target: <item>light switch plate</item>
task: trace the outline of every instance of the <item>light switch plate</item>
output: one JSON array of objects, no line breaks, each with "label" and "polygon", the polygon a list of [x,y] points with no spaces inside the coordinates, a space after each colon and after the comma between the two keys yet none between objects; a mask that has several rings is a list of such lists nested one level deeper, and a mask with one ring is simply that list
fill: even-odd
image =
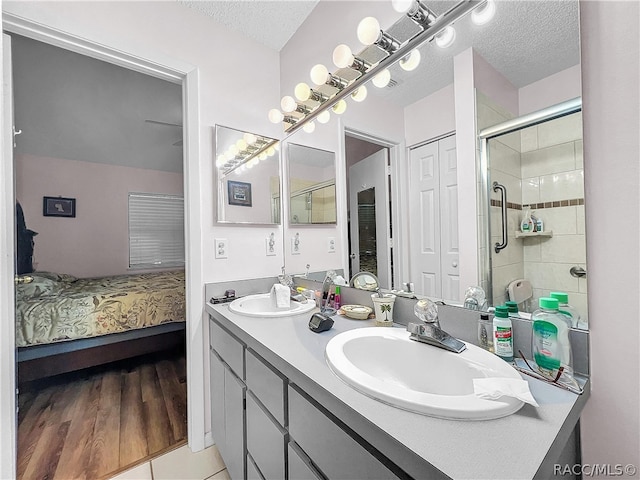
[{"label": "light switch plate", "polygon": [[327,243],[328,249],[328,253],[335,253],[336,251],[336,241],[335,237],[328,237],[328,245]]},{"label": "light switch plate", "polygon": [[227,239],[223,238],[215,238],[214,241],[215,259],[224,259],[228,258],[228,243]]},{"label": "light switch plate", "polygon": [[276,256],[275,241],[270,239],[271,238],[266,238],[265,240],[266,252],[266,256]]},{"label": "light switch plate", "polygon": [[294,255],[299,255],[301,252],[301,244],[299,236],[297,236],[291,238],[291,254]]}]

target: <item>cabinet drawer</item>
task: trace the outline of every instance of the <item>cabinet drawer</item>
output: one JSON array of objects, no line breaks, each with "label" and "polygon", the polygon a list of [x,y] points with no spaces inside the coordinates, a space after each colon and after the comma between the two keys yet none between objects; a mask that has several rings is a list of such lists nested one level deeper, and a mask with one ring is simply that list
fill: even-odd
[{"label": "cabinet drawer", "polygon": [[286,426],[285,420],[286,416],[285,405],[286,383],[285,378],[277,372],[254,352],[247,348],[246,361],[246,382],[247,386],[280,424],[282,427]]},{"label": "cabinet drawer", "polygon": [[264,478],[259,471],[252,458],[250,455],[247,455],[246,461],[247,467],[247,480],[264,480]]},{"label": "cabinet drawer", "polygon": [[228,332],[219,325],[210,317],[209,328],[210,345],[229,366],[239,378],[244,379],[244,368],[243,351],[244,345]]},{"label": "cabinet drawer", "polygon": [[289,410],[289,432],[292,440],[298,444],[327,478],[332,479],[350,478],[383,479],[397,478],[398,477],[341,428],[293,388],[289,386],[288,392]]},{"label": "cabinet drawer", "polygon": [[252,394],[248,392],[246,396],[247,434],[247,450],[264,478],[268,480],[285,479],[285,458],[286,432],[273,421],[259,405]]},{"label": "cabinet drawer", "polygon": [[323,480],[323,478],[315,469],[311,464],[310,461],[297,445],[290,442],[288,445],[288,472],[290,480]]}]

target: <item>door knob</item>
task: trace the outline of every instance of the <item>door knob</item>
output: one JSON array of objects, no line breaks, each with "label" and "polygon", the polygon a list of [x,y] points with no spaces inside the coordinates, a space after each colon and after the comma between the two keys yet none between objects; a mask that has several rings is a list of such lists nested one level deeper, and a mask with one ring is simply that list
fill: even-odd
[{"label": "door knob", "polygon": [[356,254],[352,254],[354,253],[350,254],[350,259],[356,259]]},{"label": "door knob", "polygon": [[453,261],[452,263],[452,267],[455,268],[457,268],[458,264],[458,262],[457,261]]}]

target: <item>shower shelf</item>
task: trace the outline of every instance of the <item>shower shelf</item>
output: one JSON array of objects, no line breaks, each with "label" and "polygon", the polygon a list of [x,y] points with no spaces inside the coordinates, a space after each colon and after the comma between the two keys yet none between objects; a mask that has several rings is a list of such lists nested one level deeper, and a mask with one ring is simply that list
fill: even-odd
[{"label": "shower shelf", "polygon": [[515,238],[519,238],[540,237],[552,237],[553,235],[553,231],[549,231],[537,232],[526,233],[518,231],[516,231],[515,234]]}]

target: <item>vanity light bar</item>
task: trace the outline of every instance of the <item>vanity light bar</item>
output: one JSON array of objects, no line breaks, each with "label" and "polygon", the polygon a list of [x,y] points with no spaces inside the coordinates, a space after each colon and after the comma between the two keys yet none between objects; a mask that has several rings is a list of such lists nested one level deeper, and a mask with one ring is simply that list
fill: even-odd
[{"label": "vanity light bar", "polygon": [[[394,50],[377,64],[370,67],[357,78],[350,83],[344,82],[344,86],[328,99],[296,122],[284,127],[285,133],[290,134],[302,128],[306,123],[311,121],[357,90],[362,85],[383,71],[407,56],[414,50],[432,39],[447,27],[480,5],[486,2],[486,0],[462,0],[439,17],[435,18],[426,7],[412,14],[404,14],[425,29]],[[329,73],[330,78],[337,78]],[[358,58],[360,54],[353,56]]]},{"label": "vanity light bar", "polygon": [[250,154],[246,156],[242,156],[238,154],[233,161],[234,163],[229,165],[225,164],[219,168],[220,172],[222,178],[230,174],[253,159],[258,158],[262,153],[266,153],[270,147],[276,148],[280,140],[262,138],[258,136],[258,140],[253,145],[260,144],[253,152],[248,152],[248,149],[243,151]]}]

